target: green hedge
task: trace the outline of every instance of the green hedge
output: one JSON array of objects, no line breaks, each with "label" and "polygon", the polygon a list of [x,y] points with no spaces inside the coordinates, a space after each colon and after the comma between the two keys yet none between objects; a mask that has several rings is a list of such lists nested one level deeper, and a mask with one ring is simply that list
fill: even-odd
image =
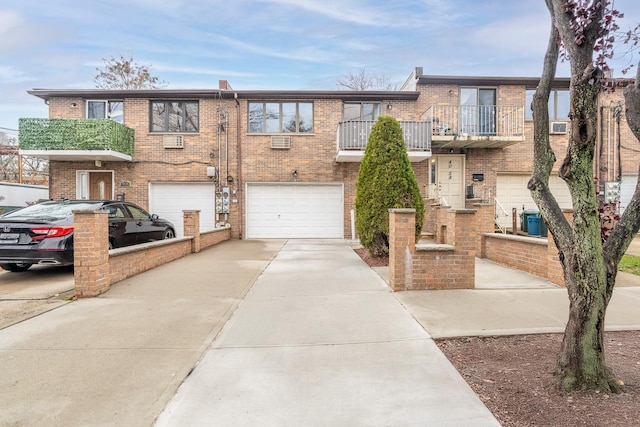
[{"label": "green hedge", "polygon": [[19,148],[25,150],[111,150],[133,156],[134,146],[134,130],[112,120],[104,119],[63,119],[21,118],[19,122]]}]

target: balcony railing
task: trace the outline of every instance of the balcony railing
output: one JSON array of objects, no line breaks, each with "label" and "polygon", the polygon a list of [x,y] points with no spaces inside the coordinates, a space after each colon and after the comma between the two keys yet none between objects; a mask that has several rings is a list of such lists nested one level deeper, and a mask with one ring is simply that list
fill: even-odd
[{"label": "balcony railing", "polygon": [[422,119],[432,123],[433,146],[449,146],[443,142],[454,140],[461,141],[458,145],[464,146],[463,141],[472,142],[499,141],[503,143],[494,146],[504,146],[524,140],[524,106],[472,105],[438,105],[431,107],[422,115]]},{"label": "balcony railing", "polygon": [[51,150],[110,150],[132,156],[134,149],[134,130],[112,120],[104,119],[72,119],[54,118],[50,119],[36,118],[21,118],[19,122],[19,150],[34,150],[38,151]]},{"label": "balcony railing", "polygon": [[[375,121],[345,121],[338,124],[338,150],[365,150],[371,131]],[[403,121],[399,121],[400,125],[402,129],[405,143],[408,152],[429,152],[431,149],[431,122]]]}]

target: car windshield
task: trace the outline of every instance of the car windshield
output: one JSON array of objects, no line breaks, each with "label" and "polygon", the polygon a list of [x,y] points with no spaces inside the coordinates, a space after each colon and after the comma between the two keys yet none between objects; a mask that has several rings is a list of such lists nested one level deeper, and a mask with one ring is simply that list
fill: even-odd
[{"label": "car windshield", "polygon": [[78,202],[74,203],[56,202],[47,202],[33,205],[6,214],[1,218],[13,218],[41,220],[59,220],[71,216],[74,210],[80,210],[95,209],[97,206],[95,202]]}]

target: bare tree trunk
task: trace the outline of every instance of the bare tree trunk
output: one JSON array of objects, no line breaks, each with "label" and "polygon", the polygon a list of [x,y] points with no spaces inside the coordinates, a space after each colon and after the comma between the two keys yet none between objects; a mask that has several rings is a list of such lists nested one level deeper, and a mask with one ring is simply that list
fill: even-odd
[{"label": "bare tree trunk", "polygon": [[[534,133],[534,171],[529,188],[551,232],[558,247],[570,303],[570,313],[557,363],[556,372],[564,389],[600,389],[609,391],[618,389],[617,382],[608,373],[605,362],[603,333],[606,309],[612,293],[611,279],[614,283],[618,265],[605,265],[593,171],[593,163],[597,129],[597,98],[602,83],[597,69],[593,65],[593,49],[597,38],[599,19],[585,28],[584,38],[580,44],[574,43],[575,37],[572,26],[572,14],[563,7],[567,0],[546,0],[554,25],[551,31],[542,77],[533,101]],[[563,40],[571,63],[570,106],[571,132],[566,156],[561,165],[559,173],[568,186],[572,197],[574,211],[572,225],[566,220],[548,187],[548,180],[555,158],[549,144],[547,106],[558,58],[558,37]]]}]

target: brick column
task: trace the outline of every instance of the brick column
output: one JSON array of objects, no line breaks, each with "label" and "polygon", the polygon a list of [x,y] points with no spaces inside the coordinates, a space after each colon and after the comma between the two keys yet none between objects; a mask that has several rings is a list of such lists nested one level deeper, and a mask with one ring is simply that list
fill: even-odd
[{"label": "brick column", "polygon": [[476,250],[476,256],[482,258],[487,258],[483,250],[484,246],[484,233],[493,233],[495,230],[495,206],[491,204],[475,204],[473,208],[477,210],[476,216],[475,227],[477,235]]},{"label": "brick column", "polygon": [[399,291],[412,288],[413,276],[413,258],[415,250],[415,209],[389,209],[389,283],[392,290]]},{"label": "brick column", "polygon": [[183,210],[183,218],[184,236],[188,236],[193,237],[192,242],[192,253],[196,253],[200,252],[201,248],[200,235],[200,219],[199,221],[200,210]]},{"label": "brick column", "polygon": [[[548,235],[547,258],[547,279],[551,282],[559,285],[560,286],[565,286],[564,273],[558,254],[558,250],[553,239],[552,233],[549,230]],[[570,224],[573,220],[573,209],[564,209],[563,214]]]},{"label": "brick column", "polygon": [[74,265],[75,297],[89,297],[96,296],[107,291],[110,285],[109,269],[108,214],[107,210],[75,210],[74,215]]},{"label": "brick column", "polygon": [[477,211],[473,209],[457,209],[454,214],[454,223],[453,244],[457,253],[470,256],[475,258],[478,238],[477,239],[478,234],[475,226],[476,222]]}]

